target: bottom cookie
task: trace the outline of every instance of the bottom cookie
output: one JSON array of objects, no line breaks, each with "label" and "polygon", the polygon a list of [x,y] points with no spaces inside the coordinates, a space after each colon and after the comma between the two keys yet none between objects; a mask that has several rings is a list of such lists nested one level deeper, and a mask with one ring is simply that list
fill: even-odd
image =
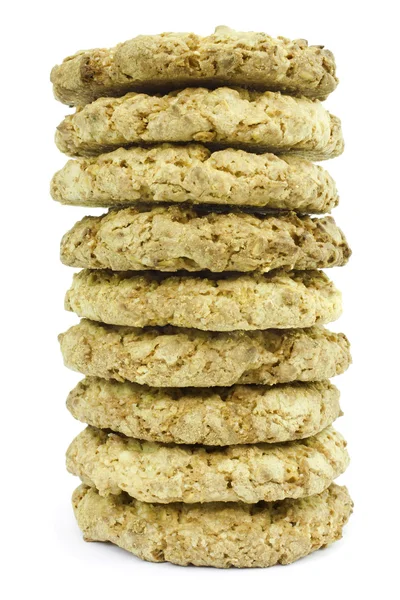
[{"label": "bottom cookie", "polygon": [[190,505],[179,503],[165,505],[144,503],[133,499],[127,495],[101,497],[94,488],[82,485],[75,490],[72,500],[76,518],[86,541],[109,541],[131,552],[142,559],[154,562],[169,562],[180,565],[212,566],[221,568],[236,567],[265,567],[277,564],[288,564],[341,538],[343,527],[349,519],[353,504],[346,488],[333,484],[321,494],[301,499],[251,505],[232,503],[218,503]]}]

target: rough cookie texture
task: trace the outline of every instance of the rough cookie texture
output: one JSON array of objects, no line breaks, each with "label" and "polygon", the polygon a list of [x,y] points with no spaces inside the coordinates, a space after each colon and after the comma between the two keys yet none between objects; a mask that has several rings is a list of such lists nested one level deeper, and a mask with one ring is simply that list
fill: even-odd
[{"label": "rough cookie texture", "polygon": [[96,378],[86,378],[71,391],[67,400],[67,407],[75,418],[94,427],[111,430],[132,437],[152,442],[221,446],[244,444],[284,442],[313,436],[331,424],[341,414],[338,389],[328,382],[282,384],[270,387],[264,386],[239,385],[229,388],[198,389],[194,388],[151,388],[127,382],[123,383]]},{"label": "rough cookie texture", "polygon": [[54,199],[64,204],[94,206],[124,206],[141,201],[226,205],[265,207],[276,209],[292,209],[302,212],[324,213],[329,211],[339,202],[335,183],[327,171],[305,159],[293,155],[256,154],[230,148],[213,152],[203,146],[191,144],[185,146],[163,144],[152,148],[133,147],[128,149],[120,148],[112,152],[95,157],[69,160],[63,168],[54,175],[51,185],[51,193]]},{"label": "rough cookie texture", "polygon": [[232,146],[262,152],[292,152],[313,160],[322,160],[339,155],[343,150],[343,141],[339,119],[331,115],[319,101],[282,95],[278,92],[254,92],[243,89],[220,88],[213,90],[202,88],[188,88],[163,96],[153,96],[131,93],[121,98],[100,98],[92,103],[76,110],[75,114],[67,116],[57,129],[56,144],[61,151],[73,156],[89,156],[134,144],[168,142],[199,142],[216,147]]},{"label": "rough cookie texture", "polygon": [[275,39],[263,33],[247,32],[238,32],[224,26],[216,27],[215,33],[204,38],[191,33],[165,33],[160,35],[140,36],[121,44],[111,49],[96,49],[80,52],[65,59],[62,64],[54,67],[51,74],[55,97],[67,105],[82,105],[102,96],[117,96],[130,91],[165,89],[195,85],[202,85],[214,87],[226,84],[236,86],[245,85],[261,89],[278,90],[323,99],[336,88],[335,62],[332,53],[321,46],[309,46],[305,40],[291,40],[281,37]]},{"label": "rough cookie texture", "polygon": [[73,495],[73,507],[78,524],[83,533],[85,541],[109,541],[145,560],[153,562],[169,562],[180,565],[210,566],[219,568],[238,567],[268,567],[277,564],[289,564],[341,538],[343,528],[352,513],[353,504],[346,488],[333,484],[321,494],[295,500],[289,499],[273,503],[259,503],[255,505],[236,503],[182,504],[156,504],[144,503],[125,495],[102,497],[94,489],[84,485],[78,486]]},{"label": "rough cookie texture", "polygon": [[92,488],[82,485],[77,488],[73,495],[73,506],[76,518],[86,541],[109,541],[145,560],[153,562],[169,562],[183,566],[190,565],[220,567],[266,567],[278,564],[289,564],[341,538],[343,528],[352,513],[353,504],[346,488],[333,484],[321,494],[295,500],[288,499],[280,502],[251,505],[239,503],[183,504],[151,504],[132,499],[126,494],[115,496],[102,497]]},{"label": "rough cookie texture", "polygon": [[203,214],[195,209],[175,206],[163,207],[136,207],[112,212],[100,217],[85,217],[64,235],[61,244],[61,261],[68,266],[97,269],[104,268],[121,271],[129,270],[192,271],[208,270],[212,272],[234,271],[243,272],[266,272],[279,268],[303,270],[345,265],[352,253],[343,234],[332,217],[312,218],[291,213],[270,216],[252,215],[239,211],[220,214],[216,212]]},{"label": "rough cookie texture", "polygon": [[341,294],[325,274],[319,271],[274,272],[267,274],[232,274],[221,276],[170,275],[158,273],[133,274],[106,270],[83,270],[74,275],[73,282],[65,297],[65,308],[83,317],[108,324],[139,327],[172,325],[178,327],[194,328],[207,331],[221,331],[298,328],[328,323],[338,318],[342,310]]},{"label": "rough cookie texture", "polygon": [[106,325],[87,320],[83,320],[58,337],[66,366],[87,375],[122,381],[126,380],[156,387],[199,387],[228,386],[238,383],[264,384],[269,385],[294,381],[318,381],[330,378],[345,371],[351,362],[349,344],[344,334],[337,334],[320,327],[306,329],[274,330],[245,332],[219,333],[169,327],[145,329]]},{"label": "rough cookie texture", "polygon": [[315,436],[304,440],[279,444],[261,444],[230,446],[219,448],[196,446],[171,445],[142,441],[103,431],[89,426],[74,439],[67,452],[67,470],[80,477],[84,483],[96,488],[102,496],[119,494],[125,492],[141,501],[166,503],[173,502],[197,503],[210,502],[238,502],[253,503],[303,497],[322,492],[346,469],[349,460],[344,439],[333,428],[327,428]]}]

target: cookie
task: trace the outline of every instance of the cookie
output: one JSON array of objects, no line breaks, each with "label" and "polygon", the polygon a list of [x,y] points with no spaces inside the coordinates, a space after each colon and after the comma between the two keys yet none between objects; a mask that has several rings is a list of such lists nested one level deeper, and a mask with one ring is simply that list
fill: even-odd
[{"label": "cookie", "polygon": [[195,503],[212,502],[238,502],[253,503],[303,497],[322,492],[346,469],[349,460],[344,439],[330,427],[315,436],[304,440],[279,444],[261,444],[228,446],[221,448],[164,444],[143,441],[107,432],[89,426],[74,439],[67,452],[67,468],[69,472],[80,477],[84,483],[96,488],[102,496],[115,495],[125,492],[141,501],[166,503],[175,502]]},{"label": "cookie", "polygon": [[76,110],[75,114],[67,116],[57,129],[56,144],[61,151],[73,156],[88,156],[98,154],[134,144],[150,144],[166,142],[200,142],[215,148],[232,146],[258,152],[284,153],[289,151],[312,160],[322,160],[337,156],[343,151],[343,141],[339,119],[329,113],[320,101],[282,95],[277,92],[256,92],[243,89],[220,88],[213,90],[202,88],[188,88],[162,96],[151,96],[144,94],[131,93],[119,98],[100,98],[92,103]]},{"label": "cookie", "polygon": [[65,104],[78,106],[86,104],[101,96],[117,96],[130,91],[169,89],[197,85],[216,87],[222,85],[247,86],[264,90],[271,89],[323,99],[336,88],[335,62],[332,53],[321,46],[309,46],[305,40],[291,40],[281,37],[275,39],[263,33],[239,32],[223,26],[216,28],[215,33],[204,38],[191,33],[166,33],[159,35],[142,35],[110,49],[96,49],[80,52],[65,59],[62,64],[54,67],[51,74],[55,97]]},{"label": "cookie", "polygon": [[341,415],[338,389],[327,381],[320,382],[283,384],[270,387],[264,386],[239,385],[228,388],[151,388],[127,382],[123,383],[91,377],[80,382],[70,393],[67,400],[67,406],[72,415],[80,421],[101,429],[108,429],[127,436],[153,442],[184,444],[201,444],[209,446],[222,446],[244,444],[285,442],[312,436],[323,430]]},{"label": "cookie", "polygon": [[338,318],[342,309],[341,294],[322,271],[272,272],[268,274],[225,274],[223,278],[217,275],[212,276],[174,275],[155,273],[136,274],[103,270],[83,270],[74,275],[73,282],[65,297],[65,308],[83,317],[108,324],[139,327],[172,325],[210,331],[253,330],[275,328],[280,329],[310,327],[316,324],[326,324]]},{"label": "cookie", "polygon": [[271,330],[263,331],[220,333],[170,327],[143,329],[105,325],[93,321],[84,320],[59,336],[60,343],[65,365],[86,375],[122,381],[126,380],[155,387],[201,387],[228,386],[238,383],[270,385],[295,381],[320,381],[344,372],[348,367],[351,360],[348,340],[344,335],[331,332],[322,327],[315,327],[307,329]]},{"label": "cookie", "polygon": [[85,485],[78,486],[73,495],[73,507],[77,521],[86,541],[109,541],[145,560],[153,562],[169,562],[184,566],[191,565],[223,568],[234,567],[267,567],[279,564],[289,564],[340,539],[342,531],[352,512],[353,504],[346,488],[333,484],[321,494],[295,500],[287,499],[279,502],[251,505],[240,503],[182,504],[148,504],[131,498],[126,494],[104,497],[100,496],[96,490]]},{"label": "cookie", "polygon": [[95,489],[81,484],[73,494],[73,507],[77,521],[86,541],[109,541],[145,560],[153,562],[169,562],[184,566],[191,565],[223,568],[234,567],[267,567],[279,564],[289,564],[341,538],[343,528],[352,513],[353,504],[346,488],[333,484],[321,494],[295,500],[287,499],[279,502],[250,505],[241,503],[175,504],[156,504],[144,503],[125,495],[101,497]]},{"label": "cookie", "polygon": [[91,206],[119,207],[142,202],[164,202],[260,207],[274,209],[285,209],[317,213],[329,212],[338,202],[338,195],[334,181],[325,169],[299,156],[249,153],[239,149],[230,148],[213,152],[201,145],[177,145],[164,144],[150,148],[135,147],[121,148],[99,156],[69,160],[63,168],[54,175],[51,184],[52,197],[63,204]]},{"label": "cookie", "polygon": [[108,268],[117,271],[140,271],[144,270],[173,271],[184,270],[192,272],[207,270],[213,272],[233,271],[242,272],[265,272],[280,268],[303,270],[341,266],[347,263],[351,252],[345,237],[332,217],[312,218],[291,213],[265,216],[249,214],[237,211],[221,214],[217,212],[203,213],[193,208],[159,206],[155,207],[135,207],[110,212],[106,215],[85,217],[64,235],[61,244],[61,261],[68,266],[96,269]]}]

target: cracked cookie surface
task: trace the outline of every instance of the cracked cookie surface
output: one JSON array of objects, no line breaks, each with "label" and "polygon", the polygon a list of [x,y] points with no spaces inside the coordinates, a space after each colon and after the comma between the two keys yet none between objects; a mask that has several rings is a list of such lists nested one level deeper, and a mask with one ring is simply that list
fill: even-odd
[{"label": "cracked cookie surface", "polygon": [[245,85],[262,89],[274,89],[323,99],[336,88],[335,62],[332,53],[321,46],[309,46],[305,40],[291,40],[281,37],[275,39],[263,33],[235,31],[227,27],[219,26],[211,36],[201,37],[192,33],[164,33],[160,35],[142,35],[109,49],[96,49],[78,52],[53,68],[51,74],[55,97],[67,105],[82,105],[102,96],[117,96],[130,91],[166,89],[196,85],[216,87],[226,84],[236,86]]},{"label": "cracked cookie surface", "polygon": [[207,270],[214,272],[232,271],[243,272],[266,272],[280,268],[303,270],[341,266],[347,263],[351,252],[345,237],[332,217],[314,218],[288,213],[277,215],[253,215],[238,211],[221,214],[217,212],[205,213],[189,207],[135,207],[110,212],[103,216],[88,216],[78,222],[63,236],[60,253],[62,262],[69,266],[96,269],[106,268],[117,271],[130,271],[155,270],[168,272],[182,270],[193,272]]},{"label": "cracked cookie surface", "polygon": [[326,324],[338,318],[342,310],[341,294],[325,274],[320,271],[273,272],[268,274],[229,274],[221,278],[217,276],[170,275],[157,273],[134,274],[99,270],[83,270],[74,275],[73,282],[65,297],[65,308],[83,317],[108,324],[137,327],[160,326],[170,325],[212,331],[253,330],[275,328],[280,329],[310,327],[316,324]]},{"label": "cracked cookie surface", "polygon": [[86,541],[109,541],[145,560],[153,562],[169,562],[180,565],[214,566],[219,568],[238,567],[268,567],[277,564],[289,564],[341,538],[343,528],[352,513],[353,504],[346,487],[333,484],[320,494],[305,498],[253,505],[239,503],[175,504],[156,504],[144,503],[125,495],[102,497],[92,488],[82,484],[75,490],[72,501],[76,519]]},{"label": "cracked cookie surface", "polygon": [[88,426],[73,441],[67,451],[67,468],[71,473],[80,477],[84,483],[96,488],[102,496],[117,495],[124,492],[141,501],[166,503],[175,502],[195,503],[212,502],[235,502],[256,503],[260,501],[273,501],[308,496],[322,492],[347,468],[349,461],[345,440],[331,427],[310,438],[279,444],[260,444],[229,446],[221,448],[165,444],[136,440]]},{"label": "cracked cookie surface", "polygon": [[127,382],[119,382],[92,377],[88,377],[79,383],[70,393],[67,400],[67,406],[72,415],[80,421],[101,429],[106,429],[142,440],[178,444],[200,444],[212,446],[223,446],[264,442],[269,443],[284,442],[313,436],[331,424],[341,414],[338,389],[327,381],[310,383],[297,383],[268,386],[237,385],[230,388],[152,388]]},{"label": "cracked cookie surface", "polygon": [[344,334],[337,334],[318,326],[306,329],[272,330],[245,332],[239,331],[227,333],[203,331],[170,327],[142,329],[101,324],[93,321],[83,320],[58,337],[66,366],[87,375],[122,381],[126,380],[155,387],[201,387],[228,386],[238,383],[270,385],[295,381],[317,381],[324,380],[344,372],[351,362],[349,343]]},{"label": "cracked cookie surface", "polygon": [[145,560],[153,562],[169,562],[180,565],[214,566],[219,568],[238,567],[268,567],[277,564],[289,564],[341,538],[343,528],[352,513],[353,504],[346,487],[333,484],[321,494],[295,500],[289,499],[273,503],[260,503],[255,506],[240,503],[176,504],[153,504],[140,502],[125,495],[102,497],[92,488],[82,485],[75,490],[72,501],[76,519],[86,541],[109,541]]},{"label": "cracked cookie surface", "polygon": [[61,151],[72,156],[87,156],[100,154],[121,147],[137,144],[152,144],[166,142],[199,142],[214,148],[227,147],[236,147],[256,152],[291,153],[313,160],[323,160],[340,155],[344,148],[340,120],[329,113],[320,101],[282,95],[278,92],[256,92],[243,89],[219,88],[212,90],[201,88],[188,88],[162,96],[131,93],[119,98],[100,98],[92,103],[77,109],[73,115],[68,115],[57,128],[55,141]]},{"label": "cracked cookie surface", "polygon": [[339,202],[335,183],[327,171],[303,158],[291,155],[256,154],[230,148],[213,152],[201,145],[192,144],[184,145],[163,144],[150,148],[132,147],[128,149],[122,148],[99,156],[69,160],[63,168],[54,175],[51,184],[51,193],[54,199],[64,204],[92,206],[124,206],[141,202],[164,202],[264,207],[274,209],[285,209],[317,213],[329,212]]}]

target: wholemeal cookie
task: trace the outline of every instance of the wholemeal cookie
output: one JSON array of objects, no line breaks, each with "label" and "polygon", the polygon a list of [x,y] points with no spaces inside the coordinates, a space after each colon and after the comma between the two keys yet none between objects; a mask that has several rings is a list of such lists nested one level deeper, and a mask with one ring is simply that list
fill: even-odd
[{"label": "wholemeal cookie", "polygon": [[270,385],[295,381],[320,381],[344,372],[348,367],[351,360],[348,340],[344,335],[331,332],[322,327],[299,329],[220,333],[170,327],[144,329],[106,325],[87,320],[83,320],[58,337],[66,366],[87,375],[122,381],[126,380],[156,387],[198,387],[229,386],[236,383],[261,384]]},{"label": "wholemeal cookie", "polygon": [[202,85],[214,87],[227,84],[235,86],[246,85],[253,88],[277,90],[323,99],[336,88],[335,62],[332,53],[321,46],[309,46],[305,40],[291,40],[281,37],[275,39],[263,33],[247,32],[238,32],[224,26],[216,27],[215,33],[204,38],[191,33],[166,33],[159,35],[142,35],[110,49],[96,49],[80,52],[65,59],[62,64],[54,67],[51,74],[55,97],[67,105],[82,105],[102,96],[116,96],[132,91],[178,88],[193,85]]},{"label": "wholemeal cookie", "polygon": [[235,567],[266,567],[278,564],[288,564],[332,543],[342,537],[342,530],[351,515],[353,504],[346,488],[333,484],[320,494],[305,498],[253,505],[240,503],[182,504],[156,504],[144,503],[125,495],[102,497],[92,488],[82,485],[77,488],[73,495],[73,507],[77,521],[86,541],[109,541],[145,560],[153,562],[169,562],[181,565],[209,566],[222,568]]},{"label": "wholemeal cookie", "polygon": [[338,227],[332,217],[312,218],[291,213],[270,216],[252,215],[238,211],[221,214],[217,212],[205,213],[191,208],[161,206],[157,207],[135,207],[110,212],[103,216],[89,216],[84,218],[65,234],[61,243],[61,261],[68,266],[97,269],[106,268],[118,271],[137,271],[146,270],[171,271],[184,270],[192,272],[206,270],[213,272],[233,271],[242,272],[266,272],[279,268],[302,270],[346,265],[351,252],[344,235]]},{"label": "wholemeal cookie", "polygon": [[200,142],[216,147],[237,147],[253,151],[284,153],[289,151],[312,160],[323,160],[339,155],[343,150],[343,141],[339,119],[328,112],[320,101],[286,96],[276,92],[255,92],[242,89],[220,88],[213,90],[202,88],[187,88],[164,96],[151,96],[144,94],[131,93],[119,98],[100,98],[92,103],[76,110],[75,114],[67,116],[57,129],[56,144],[61,151],[73,156],[88,156],[135,144],[151,144],[165,142]]},{"label": "wholemeal cookie", "polygon": [[260,444],[229,446],[221,448],[166,444],[144,441],[119,435],[89,426],[73,440],[67,452],[67,468],[71,473],[80,477],[84,483],[96,488],[102,496],[124,492],[141,501],[166,503],[173,502],[240,502],[253,503],[303,497],[323,492],[346,468],[349,461],[345,440],[333,428],[327,428],[315,436],[303,440],[278,444]]},{"label": "wholemeal cookie", "polygon": [[217,275],[200,275],[148,273],[136,274],[106,270],[83,270],[74,275],[72,286],[65,296],[65,308],[83,317],[108,324],[141,327],[170,325],[212,331],[256,330],[273,328],[282,329],[308,327],[333,321],[339,317],[342,309],[341,294],[322,271],[273,272],[266,274],[225,274],[223,278]]},{"label": "wholemeal cookie", "polygon": [[271,209],[285,209],[317,213],[329,212],[338,202],[338,195],[334,181],[326,170],[301,157],[292,155],[256,154],[230,148],[213,152],[201,145],[192,144],[184,145],[164,144],[150,148],[134,147],[123,148],[95,157],[72,159],[52,178],[51,193],[54,199],[64,204],[94,206],[118,207],[148,201],[160,203],[170,202],[181,203],[265,207]]},{"label": "wholemeal cookie", "polygon": [[331,424],[341,414],[338,389],[327,381],[310,383],[297,383],[266,386],[239,385],[228,388],[152,388],[136,384],[89,377],[80,382],[70,393],[67,400],[67,406],[73,416],[83,422],[98,428],[111,430],[132,437],[153,442],[185,444],[202,444],[212,446],[243,444],[284,442],[313,436]]}]

